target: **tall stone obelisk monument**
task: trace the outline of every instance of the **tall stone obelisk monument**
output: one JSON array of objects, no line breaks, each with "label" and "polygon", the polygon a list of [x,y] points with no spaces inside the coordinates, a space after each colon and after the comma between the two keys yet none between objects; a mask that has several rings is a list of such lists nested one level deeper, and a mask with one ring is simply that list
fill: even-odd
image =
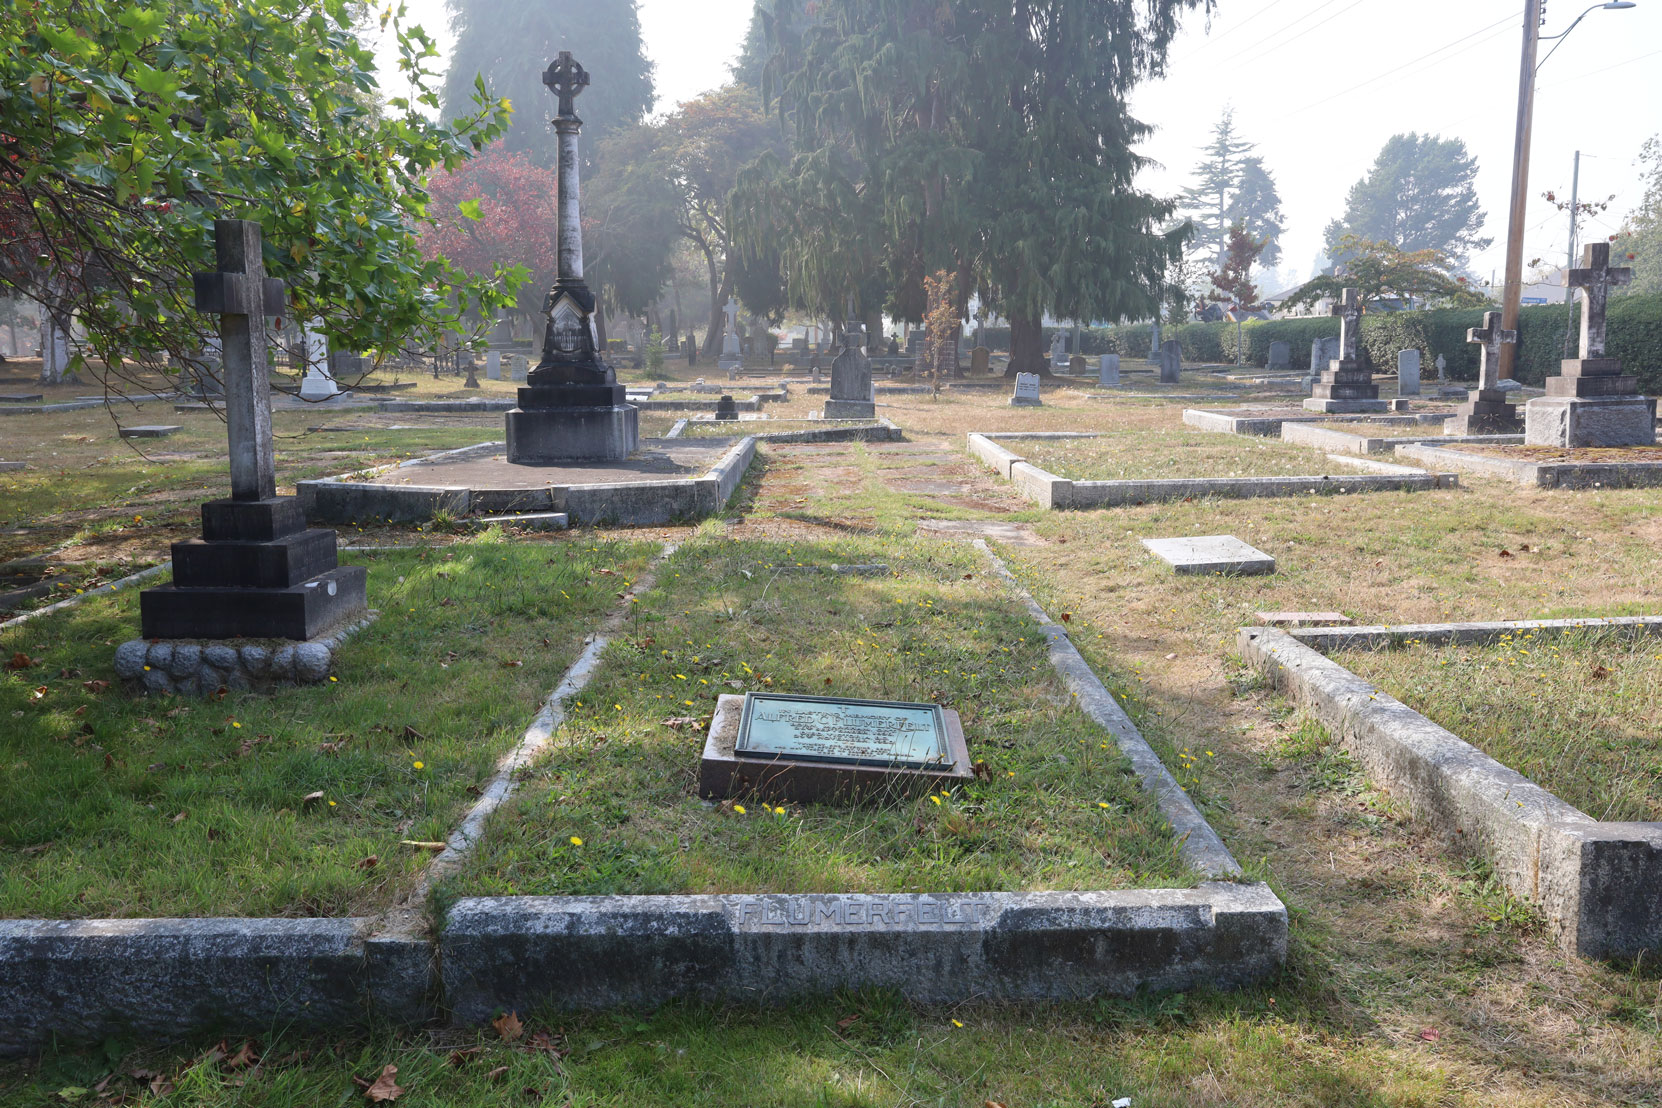
[{"label": "tall stone obelisk monument", "polygon": [[542,358],[518,393],[519,406],[506,414],[507,457],[510,464],[551,465],[622,460],[638,446],[638,409],[626,403],[626,391],[601,357],[594,323],[595,299],[584,280],[580,214],[578,137],[582,122],[574,110],[574,99],[590,82],[589,74],[564,50],[543,74],[543,81],[558,98],[558,114],[552,123],[559,137],[557,278],[543,305],[548,317]]}]

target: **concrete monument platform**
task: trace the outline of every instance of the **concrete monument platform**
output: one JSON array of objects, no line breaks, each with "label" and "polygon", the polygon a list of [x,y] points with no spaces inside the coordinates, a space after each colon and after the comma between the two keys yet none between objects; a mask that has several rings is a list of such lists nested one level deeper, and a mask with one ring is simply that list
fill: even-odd
[{"label": "concrete monument platform", "polygon": [[1170,565],[1179,575],[1221,574],[1230,575],[1260,575],[1273,573],[1277,565],[1273,557],[1232,536],[1219,535],[1185,538],[1143,539],[1141,545]]},{"label": "concrete monument platform", "polygon": [[571,523],[653,524],[709,516],[724,507],[754,455],[756,439],[747,435],[739,440],[687,438],[645,440],[640,450],[623,462],[529,466],[509,463],[503,443],[485,443],[380,469],[298,483],[297,491],[308,518],[319,521],[425,521],[441,511],[456,517],[515,512],[566,513]]}]

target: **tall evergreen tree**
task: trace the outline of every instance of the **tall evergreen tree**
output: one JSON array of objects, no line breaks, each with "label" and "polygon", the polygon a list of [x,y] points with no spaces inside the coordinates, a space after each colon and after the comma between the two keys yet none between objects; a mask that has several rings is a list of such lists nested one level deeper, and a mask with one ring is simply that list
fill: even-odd
[{"label": "tall evergreen tree", "polygon": [[1325,236],[1326,251],[1337,261],[1344,261],[1338,245],[1347,234],[1361,241],[1390,243],[1406,253],[1432,249],[1448,256],[1457,268],[1464,267],[1471,251],[1487,248],[1493,240],[1481,234],[1484,218],[1475,189],[1476,162],[1461,140],[1409,133],[1394,135],[1387,141],[1367,174],[1350,189],[1343,217],[1328,224]]},{"label": "tall evergreen tree", "polygon": [[[1256,145],[1241,139],[1234,125],[1232,109],[1226,108],[1213,130],[1213,138],[1202,150],[1204,157],[1196,167],[1194,184],[1182,191],[1181,212],[1195,225],[1196,231],[1189,247],[1193,255],[1209,264],[1222,265],[1227,251],[1229,227],[1235,216],[1231,209],[1232,202],[1240,189],[1245,163]],[[1271,181],[1270,192],[1275,192]]]},{"label": "tall evergreen tree", "polygon": [[1245,232],[1264,245],[1256,263],[1266,267],[1273,267],[1280,261],[1281,253],[1278,241],[1284,229],[1285,218],[1281,210],[1279,194],[1273,178],[1265,168],[1260,157],[1250,156],[1242,159],[1240,172],[1227,214],[1231,224],[1240,223]]},{"label": "tall evergreen tree", "polygon": [[536,164],[551,168],[557,164],[557,141],[549,122],[554,109],[553,97],[541,82],[542,73],[561,50],[570,50],[595,80],[582,94],[578,106],[585,123],[583,149],[586,168],[593,165],[600,143],[612,133],[639,121],[655,104],[651,64],[643,53],[636,0],[586,0],[582,3],[554,3],[547,0],[446,0],[456,38],[443,88],[443,107],[447,115],[466,109],[481,79],[492,97],[508,97],[515,111],[504,148],[524,153]]}]

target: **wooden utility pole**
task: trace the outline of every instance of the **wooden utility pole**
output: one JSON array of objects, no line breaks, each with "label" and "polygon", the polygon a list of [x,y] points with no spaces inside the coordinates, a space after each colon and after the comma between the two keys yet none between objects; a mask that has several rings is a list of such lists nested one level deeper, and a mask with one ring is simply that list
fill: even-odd
[{"label": "wooden utility pole", "polygon": [[[1510,210],[1503,294],[1501,328],[1508,331],[1517,330],[1522,288],[1522,270],[1534,91],[1543,0],[1525,0],[1519,89]],[[1498,375],[1501,380],[1514,377],[1518,343],[1506,343],[1499,348]]]}]

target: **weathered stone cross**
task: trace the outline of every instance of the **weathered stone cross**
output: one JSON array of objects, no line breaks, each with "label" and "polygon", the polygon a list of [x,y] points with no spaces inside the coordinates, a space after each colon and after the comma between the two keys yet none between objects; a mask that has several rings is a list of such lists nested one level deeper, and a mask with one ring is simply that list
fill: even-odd
[{"label": "weathered stone cross", "polygon": [[1479,389],[1493,389],[1499,386],[1499,365],[1500,349],[1503,344],[1516,343],[1518,331],[1500,329],[1501,313],[1492,311],[1484,314],[1482,328],[1467,329],[1467,342],[1482,343],[1480,358]]},{"label": "weathered stone cross", "polygon": [[1362,308],[1358,288],[1344,288],[1340,299],[1330,310],[1330,314],[1340,317],[1341,324],[1340,345],[1340,361],[1346,363],[1355,363],[1357,359],[1359,324]]},{"label": "weathered stone cross", "polygon": [[216,220],[214,227],[218,272],[194,275],[195,307],[201,312],[219,314],[232,492],[234,500],[262,500],[276,496],[265,317],[282,315],[285,289],[280,279],[264,277],[260,224],[243,220]]},{"label": "weathered stone cross", "polygon": [[1566,285],[1582,289],[1581,314],[1580,357],[1585,360],[1605,357],[1606,313],[1609,294],[1613,288],[1630,283],[1633,278],[1633,269],[1628,267],[1613,268],[1609,264],[1609,243],[1601,242],[1585,245],[1582,267],[1570,269],[1566,275]]},{"label": "weathered stone cross", "polygon": [[590,75],[580,64],[576,62],[569,51],[561,51],[543,74],[543,83],[555,93],[558,99],[558,114],[562,117],[574,117],[574,100],[584,87],[590,85]]}]

